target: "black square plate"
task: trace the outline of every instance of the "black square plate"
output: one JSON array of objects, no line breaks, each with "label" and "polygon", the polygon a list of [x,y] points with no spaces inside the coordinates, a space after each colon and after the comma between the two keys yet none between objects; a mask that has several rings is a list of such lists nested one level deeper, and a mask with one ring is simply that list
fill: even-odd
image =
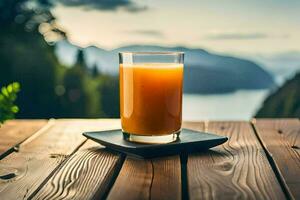
[{"label": "black square plate", "polygon": [[227,141],[229,139],[226,137],[213,134],[186,129],[182,129],[180,135],[180,139],[174,142],[165,144],[143,144],[139,143],[129,142],[123,139],[122,131],[120,129],[116,130],[112,130],[93,132],[87,132],[83,133],[84,136],[113,150],[120,152],[137,157],[144,158],[151,158],[160,156],[164,156],[182,153],[189,153],[197,151],[206,150],[210,148],[221,144]]}]

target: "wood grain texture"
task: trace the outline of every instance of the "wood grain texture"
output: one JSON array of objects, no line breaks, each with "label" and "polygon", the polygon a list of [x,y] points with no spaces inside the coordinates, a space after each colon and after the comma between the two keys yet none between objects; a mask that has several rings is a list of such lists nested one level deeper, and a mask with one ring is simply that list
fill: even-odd
[{"label": "wood grain texture", "polygon": [[0,195],[1,199],[26,199],[37,190],[41,187],[41,185],[47,181],[63,161],[76,150],[80,146],[87,140],[82,135],[82,131],[88,131],[110,129],[118,127],[118,120],[56,120],[53,125],[34,138],[29,138],[20,145],[19,152],[14,152],[0,161]]},{"label": "wood grain texture", "polygon": [[251,126],[248,122],[209,122],[206,127],[207,131],[222,135],[229,136],[229,141],[222,145],[214,148],[207,152],[189,155],[187,165],[188,185],[189,195],[190,199],[285,199],[284,194],[270,165],[267,159],[263,149],[255,135]]},{"label": "wood grain texture", "polygon": [[110,182],[117,168],[120,164],[121,158],[119,154],[112,153],[108,151],[102,146],[90,140],[88,140],[79,150],[63,163],[63,165],[54,174],[50,179],[32,199],[74,199],[102,199],[110,184]]},{"label": "wood grain texture", "polygon": [[268,152],[269,155],[274,162],[274,164],[279,173],[279,175],[291,197],[296,199],[300,199],[300,123],[298,119],[258,119],[253,121],[253,123],[257,133],[263,145]]},{"label": "wood grain texture", "polygon": [[119,175],[108,196],[108,199],[129,199],[133,200],[136,199],[140,200],[145,199],[181,199],[181,171],[180,160],[179,156],[174,156],[170,157],[166,157],[157,159],[147,160],[142,160],[128,157],[125,161],[119,174]]},{"label": "wood grain texture", "polygon": [[47,122],[47,120],[8,120],[10,121],[6,121],[2,126],[1,124],[0,133],[0,158],[1,158],[3,154],[11,150],[27,138],[34,134],[36,132],[44,126]]},{"label": "wood grain texture", "polygon": [[[173,156],[171,157],[165,157],[157,159],[148,160],[144,160],[128,157],[125,161],[123,165],[119,175],[115,183],[108,196],[108,199],[176,199],[181,199],[181,171],[180,160],[179,156]],[[189,122],[184,122],[182,127],[193,129],[197,129],[203,127],[203,123]]]}]

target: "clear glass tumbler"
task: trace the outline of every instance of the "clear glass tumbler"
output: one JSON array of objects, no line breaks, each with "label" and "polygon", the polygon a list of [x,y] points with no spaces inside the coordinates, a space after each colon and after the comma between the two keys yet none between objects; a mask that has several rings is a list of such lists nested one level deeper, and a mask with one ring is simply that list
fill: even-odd
[{"label": "clear glass tumbler", "polygon": [[183,72],[184,52],[119,52],[120,74],[120,94],[121,122],[124,138],[130,141],[142,143],[168,143],[177,140],[181,130],[182,118],[182,98]]}]

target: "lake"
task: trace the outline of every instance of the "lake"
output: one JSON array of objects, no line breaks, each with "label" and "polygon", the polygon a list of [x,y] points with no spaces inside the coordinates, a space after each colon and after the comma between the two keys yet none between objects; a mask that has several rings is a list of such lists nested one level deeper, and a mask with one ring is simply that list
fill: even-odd
[{"label": "lake", "polygon": [[220,94],[205,95],[195,94],[183,94],[183,119],[192,121],[197,120],[248,120],[252,118],[252,117],[260,107],[266,97],[268,96],[269,90],[240,90],[232,93]]}]

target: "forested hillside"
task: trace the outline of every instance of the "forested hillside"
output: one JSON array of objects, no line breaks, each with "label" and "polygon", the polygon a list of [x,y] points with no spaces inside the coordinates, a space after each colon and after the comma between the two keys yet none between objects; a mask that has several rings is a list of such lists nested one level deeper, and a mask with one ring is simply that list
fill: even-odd
[{"label": "forested hillside", "polygon": [[288,81],[281,87],[267,98],[264,102],[261,109],[258,111],[255,117],[276,117],[280,118],[285,117],[295,117],[300,118],[300,73],[298,73],[295,77]]}]

